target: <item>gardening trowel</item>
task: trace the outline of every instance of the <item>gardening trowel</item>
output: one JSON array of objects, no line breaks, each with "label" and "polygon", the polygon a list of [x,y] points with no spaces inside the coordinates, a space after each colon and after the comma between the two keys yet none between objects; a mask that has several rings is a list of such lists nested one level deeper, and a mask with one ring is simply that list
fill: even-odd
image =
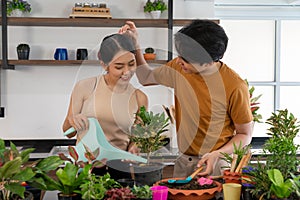
[{"label": "gardening trowel", "polygon": [[178,179],[180,180],[176,179],[178,180],[173,179],[169,179],[168,182],[170,184],[186,184],[190,182],[199,172],[203,170],[203,166],[200,167],[196,170],[189,176],[185,179]]}]

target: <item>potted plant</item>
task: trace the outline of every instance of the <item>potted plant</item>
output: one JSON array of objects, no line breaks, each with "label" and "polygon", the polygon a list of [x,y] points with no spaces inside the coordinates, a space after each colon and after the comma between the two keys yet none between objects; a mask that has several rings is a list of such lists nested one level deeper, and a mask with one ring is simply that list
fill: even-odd
[{"label": "potted plant", "polygon": [[[151,110],[149,113],[143,105],[139,111],[136,115],[137,120],[136,124],[132,127],[130,136],[129,137],[132,142],[141,150],[141,153],[146,154],[147,160],[147,164],[141,163],[132,162],[128,162],[120,160],[111,160],[106,163],[109,167],[108,172],[117,180],[123,178],[132,178],[140,184],[145,185],[151,185],[162,178],[162,170],[164,166],[163,163],[151,162],[150,156],[168,142],[164,140],[166,137],[163,133],[167,131],[167,127],[169,124],[169,118],[166,117],[164,113],[160,113],[154,114]],[[116,174],[121,174],[117,178]]]},{"label": "potted plant", "polygon": [[167,6],[165,2],[162,0],[158,0],[150,1],[152,0],[147,0],[146,4],[144,6],[144,12],[152,13],[151,14],[152,18],[156,19],[160,18],[161,13],[166,10],[167,10]]},{"label": "potted plant", "polygon": [[[164,179],[160,181],[159,181],[154,185],[158,185],[167,186],[169,191],[168,198],[176,200],[191,200],[195,199],[207,200],[212,199],[214,198],[216,193],[222,191],[222,185],[220,182],[212,180],[211,178],[200,177],[196,177],[189,182],[184,184],[172,184],[167,181],[170,179]],[[181,178],[174,178],[176,180]]]},{"label": "potted plant", "polygon": [[154,54],[155,50],[151,47],[149,47],[145,49],[145,53],[143,55],[145,60],[155,60],[156,56],[155,52]]},{"label": "potted plant", "polygon": [[[283,110],[278,110],[276,113],[272,113],[272,116],[268,119],[266,123],[270,125],[269,131],[267,134],[271,136],[266,142],[263,147],[263,151],[262,156],[258,158],[257,164],[253,165],[253,169],[245,174],[250,177],[250,182],[255,183],[252,192],[255,196],[259,197],[262,199],[272,199],[281,198],[276,195],[274,183],[274,176],[285,181],[291,178],[291,174],[295,174],[300,161],[297,158],[297,150],[299,149],[299,145],[294,144],[294,140],[296,136],[299,131],[299,123],[292,113],[289,113],[287,109]],[[287,198],[292,199],[299,199],[292,196],[296,193],[295,187],[289,187],[293,189],[291,195]],[[263,156],[265,164],[260,162]],[[275,170],[276,169],[280,169],[280,174]]]},{"label": "potted plant", "polygon": [[81,193],[80,186],[85,183],[92,171],[93,167],[101,167],[104,165],[102,161],[95,160],[99,153],[99,149],[97,149],[92,153],[87,146],[85,156],[87,158],[87,162],[80,161],[77,153],[74,147],[70,146],[68,148],[70,158],[61,153],[60,152],[59,156],[61,160],[65,161],[65,166],[56,170],[56,177],[51,177],[45,173],[40,174],[44,182],[45,190],[49,190],[51,191],[56,190],[60,191],[58,194],[58,199],[80,199],[79,194]]},{"label": "potted plant", "polygon": [[234,149],[233,154],[223,153],[221,153],[223,157],[221,159],[225,161],[229,164],[228,168],[230,168],[229,170],[225,170],[224,173],[223,180],[224,178],[225,183],[241,183],[242,181],[241,173],[243,168],[247,166],[251,158],[251,154],[250,150],[251,146],[249,145],[242,147],[241,141],[238,147],[235,143],[233,143]]},{"label": "potted plant", "polygon": [[149,165],[150,161],[150,155],[155,151],[156,151],[166,144],[166,141],[163,140],[167,137],[166,136],[162,134],[167,131],[168,131],[167,127],[169,124],[169,118],[165,116],[165,112],[155,114],[151,111],[148,112],[144,106],[142,106],[139,111],[136,115],[138,121],[132,128],[130,137],[131,141],[133,141],[138,148],[140,148],[142,153],[146,153],[148,162]]},{"label": "potted plant", "polygon": [[30,13],[31,11],[31,6],[27,1],[23,0],[8,0],[7,3],[7,14],[10,16],[18,16],[18,17],[22,16],[23,13]]},{"label": "potted plant", "polygon": [[30,148],[23,151],[19,152],[15,145],[10,141],[10,147],[6,148],[4,140],[0,139],[0,181],[1,179],[0,186],[0,199],[7,200],[13,199],[13,196],[18,196],[23,199],[32,199],[32,193],[30,198],[25,198],[25,187],[21,184],[29,180],[35,176],[35,174],[30,166],[25,165],[29,159],[29,154],[34,151],[34,148]]},{"label": "potted plant", "polygon": [[113,188],[121,188],[121,185],[116,181],[110,177],[109,173],[106,174],[102,176],[99,176],[92,173],[91,172],[88,176],[80,186],[80,190],[81,198],[83,199],[94,200],[103,199],[105,196],[107,191]]},{"label": "potted plant", "polygon": [[40,185],[44,185],[43,179],[40,178],[38,174],[42,173],[46,173],[57,168],[62,162],[60,160],[58,156],[51,156],[47,158],[39,160],[29,162],[29,156],[35,149],[33,148],[23,149],[20,152],[15,145],[11,141],[9,147],[6,147],[4,140],[0,139],[0,180],[1,178],[0,187],[0,199],[5,200],[13,199],[18,197],[24,199],[31,199],[34,197],[25,189],[25,185],[31,185],[29,186]]},{"label": "potted plant", "polygon": [[134,193],[135,198],[142,200],[142,199],[145,200],[151,200],[152,198],[152,192],[149,186],[147,185],[142,186],[138,186],[134,185],[131,190],[132,190],[133,195]]}]

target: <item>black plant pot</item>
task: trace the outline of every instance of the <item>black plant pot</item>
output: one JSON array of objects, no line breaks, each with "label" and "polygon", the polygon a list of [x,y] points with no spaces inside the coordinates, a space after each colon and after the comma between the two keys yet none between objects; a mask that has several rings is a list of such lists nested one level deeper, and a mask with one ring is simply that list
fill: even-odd
[{"label": "black plant pot", "polygon": [[242,188],[242,200],[257,200],[257,199],[251,192],[252,188],[253,190],[254,188],[253,186],[243,185]]},{"label": "black plant pot", "polygon": [[17,51],[19,61],[20,60],[28,60],[29,58],[30,48],[28,44],[19,44],[17,47]]},{"label": "black plant pot", "polygon": [[111,177],[112,178],[116,180],[123,179],[130,179],[134,178],[135,182],[141,185],[152,185],[158,181],[162,179],[162,175],[164,166],[162,163],[151,163],[148,165],[144,164],[140,165],[136,163],[132,163],[120,160],[109,160],[111,161],[107,161],[108,171]]},{"label": "black plant pot", "polygon": [[27,188],[26,191],[30,191],[28,192],[32,193],[33,197],[34,200],[38,200],[41,199],[41,189],[36,189],[38,188],[29,187],[31,188]]}]

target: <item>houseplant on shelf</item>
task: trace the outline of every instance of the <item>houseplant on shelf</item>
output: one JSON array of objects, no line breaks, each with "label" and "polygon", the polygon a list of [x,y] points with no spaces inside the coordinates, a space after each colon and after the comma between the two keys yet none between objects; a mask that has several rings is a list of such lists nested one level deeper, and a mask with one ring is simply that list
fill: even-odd
[{"label": "houseplant on shelf", "polygon": [[155,60],[156,56],[155,52],[154,54],[155,50],[151,47],[149,47],[145,49],[145,53],[143,55],[145,60]]},{"label": "houseplant on shelf", "polygon": [[8,0],[7,3],[7,15],[10,16],[14,16],[19,17],[23,15],[25,13],[30,13],[31,11],[31,6],[27,1],[23,0]]},{"label": "houseplant on shelf", "polygon": [[152,0],[147,0],[146,4],[144,6],[144,12],[146,12],[150,13],[153,19],[157,19],[160,18],[161,13],[166,10],[167,10],[167,6],[165,2],[162,0],[156,0],[150,1]]},{"label": "houseplant on shelf", "polygon": [[[281,198],[275,195],[272,176],[270,176],[270,173],[273,173],[275,169],[279,170],[283,180],[285,181],[291,178],[291,174],[297,174],[297,166],[299,166],[300,162],[297,158],[297,150],[299,149],[299,145],[294,144],[294,140],[298,132],[300,127],[299,123],[292,113],[289,113],[287,109],[283,110],[279,110],[275,113],[272,113],[272,116],[265,122],[270,125],[267,135],[271,136],[265,143],[263,147],[263,152],[261,157],[258,157],[257,164],[253,165],[253,170],[246,173],[244,173],[250,177],[250,183],[255,183],[254,187],[251,191],[254,195],[260,197],[260,199],[272,199]],[[298,197],[294,197],[296,192],[295,187],[291,187],[292,191],[288,199],[298,199]],[[260,162],[263,157],[266,163],[264,164]]]}]

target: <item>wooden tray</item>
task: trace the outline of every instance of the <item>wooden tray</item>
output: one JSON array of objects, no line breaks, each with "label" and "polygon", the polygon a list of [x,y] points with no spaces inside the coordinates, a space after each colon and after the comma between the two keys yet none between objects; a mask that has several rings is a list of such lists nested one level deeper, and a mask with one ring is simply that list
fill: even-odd
[{"label": "wooden tray", "polygon": [[102,8],[78,7],[73,7],[72,10],[72,15],[71,13],[69,17],[72,18],[89,17],[88,18],[92,17],[97,18],[104,18],[111,19],[112,17],[110,13],[110,9],[108,8]]}]

